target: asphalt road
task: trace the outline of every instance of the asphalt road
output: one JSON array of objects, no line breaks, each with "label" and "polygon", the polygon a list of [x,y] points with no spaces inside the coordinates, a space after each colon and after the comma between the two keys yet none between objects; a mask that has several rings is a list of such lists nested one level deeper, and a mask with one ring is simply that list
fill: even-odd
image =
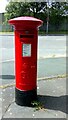
[{"label": "asphalt road", "polygon": [[[37,71],[37,76],[38,78],[47,77],[51,77],[61,75],[66,74],[66,58],[48,58],[46,59],[40,59],[38,60]],[[8,84],[10,80],[11,82],[13,79],[14,77],[15,79],[15,66],[14,61],[9,61],[7,62],[3,62],[2,65],[2,76],[0,74],[0,79],[1,77],[3,78],[2,82],[3,84],[6,83],[6,80]],[[1,66],[1,62],[0,64]]]}]

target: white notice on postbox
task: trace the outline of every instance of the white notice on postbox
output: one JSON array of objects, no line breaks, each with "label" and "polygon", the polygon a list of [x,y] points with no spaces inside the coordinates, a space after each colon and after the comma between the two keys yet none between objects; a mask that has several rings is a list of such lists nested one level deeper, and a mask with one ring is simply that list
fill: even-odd
[{"label": "white notice on postbox", "polygon": [[31,44],[23,44],[23,49],[22,54],[23,52],[23,57],[27,57],[26,56],[30,57],[31,55]]}]

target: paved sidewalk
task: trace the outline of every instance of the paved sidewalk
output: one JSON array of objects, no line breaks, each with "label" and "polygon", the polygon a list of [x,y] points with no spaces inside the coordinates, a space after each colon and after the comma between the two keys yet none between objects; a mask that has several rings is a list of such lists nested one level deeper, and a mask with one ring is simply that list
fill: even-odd
[{"label": "paved sidewalk", "polygon": [[68,114],[66,110],[66,95],[67,97],[66,92],[66,79],[64,78],[59,78],[61,79],[45,80],[39,80],[38,83],[37,91],[39,102],[42,103],[43,107],[44,105],[44,109],[37,110],[34,108],[30,107],[18,106],[15,102],[14,97],[15,99],[14,95],[15,97],[15,91],[14,93],[15,87],[13,86],[2,89],[4,90],[1,92],[2,96],[2,102],[3,100],[2,109],[3,110],[2,113],[3,118],[66,118],[66,114]]}]

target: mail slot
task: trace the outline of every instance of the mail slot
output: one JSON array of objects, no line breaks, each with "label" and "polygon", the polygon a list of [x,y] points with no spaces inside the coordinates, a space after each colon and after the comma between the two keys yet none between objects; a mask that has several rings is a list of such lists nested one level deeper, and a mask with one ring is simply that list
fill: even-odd
[{"label": "mail slot", "polygon": [[20,38],[33,38],[35,36],[31,35],[20,35]]},{"label": "mail slot", "polygon": [[15,77],[16,81],[15,92],[15,100],[18,105],[31,106],[31,102],[37,99],[37,51],[38,35],[38,28],[43,22],[40,20],[36,18],[32,17],[28,17],[24,16],[26,17],[20,17],[9,20],[9,23],[15,26]]}]

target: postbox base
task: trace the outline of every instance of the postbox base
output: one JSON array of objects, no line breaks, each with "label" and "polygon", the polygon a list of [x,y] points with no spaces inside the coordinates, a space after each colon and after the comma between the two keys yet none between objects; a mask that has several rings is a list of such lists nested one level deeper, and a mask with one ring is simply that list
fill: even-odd
[{"label": "postbox base", "polygon": [[33,101],[37,100],[37,89],[35,89],[27,91],[21,91],[16,88],[15,89],[15,100],[16,104],[20,105],[21,106],[32,106],[31,102],[32,104],[32,100]]}]

